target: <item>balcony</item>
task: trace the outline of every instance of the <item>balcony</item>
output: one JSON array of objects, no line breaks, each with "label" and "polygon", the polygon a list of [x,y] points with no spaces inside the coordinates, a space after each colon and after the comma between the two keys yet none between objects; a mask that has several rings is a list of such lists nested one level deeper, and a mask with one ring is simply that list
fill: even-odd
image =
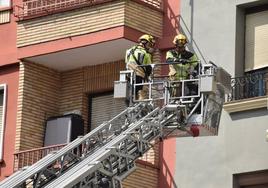
[{"label": "balcony", "polygon": [[[56,13],[65,11],[79,8],[84,7],[91,6],[107,2],[115,1],[113,0],[23,0],[21,5],[15,5],[16,9],[15,16],[19,18],[19,20],[21,20],[33,18],[37,17]],[[143,3],[145,3],[144,4],[161,10],[162,8],[162,1],[160,0],[138,0]]]},{"label": "balcony", "polygon": [[21,169],[26,166],[30,166],[47,155],[51,153],[55,152],[64,147],[67,144],[63,144],[59,145],[56,145],[47,147],[37,148],[34,149],[17,152],[14,155],[14,172]]},{"label": "balcony", "polygon": [[267,71],[256,71],[258,72],[248,73],[244,75],[246,76],[232,78],[231,83],[232,88],[231,91],[230,95],[228,97],[227,102],[224,106],[224,109],[229,112],[229,113],[242,111],[255,109],[259,108],[263,108],[267,107],[267,103],[268,81],[268,75]]},{"label": "balcony", "polygon": [[256,73],[245,75],[247,76],[233,78],[231,81],[232,90],[228,100],[231,101],[246,99],[252,98],[255,97],[265,96],[267,93],[267,84],[268,76],[267,72],[262,72],[260,73]]},{"label": "balcony", "polygon": [[24,0],[22,5],[15,5],[16,9],[15,14],[18,18],[17,37],[17,47],[22,47],[62,39],[69,39],[73,37],[87,35],[98,32],[121,27],[123,30],[123,34],[122,38],[124,38],[125,30],[129,28],[141,33],[149,33],[157,37],[161,37],[163,24],[162,0]]},{"label": "balcony", "polygon": [[[61,144],[59,145],[55,145],[44,147],[36,148],[28,150],[17,152],[14,153],[14,160],[13,164],[14,166],[13,171],[15,172],[24,168],[30,166],[34,164],[38,161],[50,154],[54,153],[58,151],[68,144]],[[155,146],[152,148],[141,157],[139,158],[138,162],[140,163],[144,163],[150,166],[157,166],[158,164],[158,158],[159,152],[158,154],[159,145],[152,142],[153,143],[151,144]]]}]

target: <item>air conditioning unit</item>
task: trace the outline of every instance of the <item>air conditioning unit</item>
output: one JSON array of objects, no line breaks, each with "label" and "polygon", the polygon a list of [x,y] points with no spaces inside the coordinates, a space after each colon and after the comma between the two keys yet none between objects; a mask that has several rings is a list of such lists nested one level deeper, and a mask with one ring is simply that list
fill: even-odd
[{"label": "air conditioning unit", "polygon": [[83,120],[81,116],[76,114],[68,114],[68,115],[52,117],[48,118],[46,122],[46,126],[44,142],[44,146],[47,146],[56,145],[68,143],[76,139],[78,136],[83,135],[84,131],[84,124]]}]

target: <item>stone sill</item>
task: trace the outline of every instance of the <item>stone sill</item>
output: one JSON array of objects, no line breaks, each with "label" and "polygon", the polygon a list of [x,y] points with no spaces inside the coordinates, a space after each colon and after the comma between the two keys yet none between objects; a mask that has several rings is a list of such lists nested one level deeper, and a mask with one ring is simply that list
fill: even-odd
[{"label": "stone sill", "polygon": [[267,101],[268,103],[268,96],[264,96],[260,97],[257,97],[246,99],[229,102],[225,103],[223,107],[228,113],[240,112],[243,111],[256,109],[263,108],[267,108],[268,106]]}]

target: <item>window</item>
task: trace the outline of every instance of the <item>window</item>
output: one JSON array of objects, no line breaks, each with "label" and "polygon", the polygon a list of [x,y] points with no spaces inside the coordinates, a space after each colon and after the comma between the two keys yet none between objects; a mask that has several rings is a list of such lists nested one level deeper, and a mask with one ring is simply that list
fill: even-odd
[{"label": "window", "polygon": [[3,147],[4,135],[5,121],[5,117],[6,101],[6,84],[0,84],[0,160],[4,159],[3,158]]},{"label": "window", "polygon": [[229,99],[230,101],[250,98],[264,96],[267,94],[268,78],[268,49],[267,45],[268,41],[268,4],[260,6],[248,7],[245,9],[241,7],[237,9],[238,15],[237,13],[236,54],[236,73],[236,77],[232,79],[232,92]]},{"label": "window", "polygon": [[126,105],[124,100],[117,100],[113,98],[113,94],[111,93],[104,93],[104,94],[92,96],[89,97],[89,101],[90,111],[89,109],[90,115],[90,130],[92,130],[103,123],[104,121],[108,121],[110,120],[117,115],[126,108]]},{"label": "window", "polygon": [[11,5],[11,4],[10,0],[0,0],[0,8],[10,7]]},{"label": "window", "polygon": [[11,6],[11,0],[0,0],[0,24],[8,23],[10,22]]},{"label": "window", "polygon": [[267,188],[268,186],[268,171],[266,170],[262,170],[264,171],[245,172],[247,173],[235,174],[233,176],[233,188]]},{"label": "window", "polygon": [[253,97],[264,96],[266,95],[267,70],[263,69],[258,69],[260,70],[252,71],[245,73],[245,77],[249,78],[248,79],[245,85],[245,89],[247,94],[246,96],[249,98]]},{"label": "window", "polygon": [[253,12],[253,13],[246,14],[245,19],[245,72],[246,72],[266,67],[268,66],[268,50],[267,46],[268,42],[268,10],[264,10],[266,11]]},{"label": "window", "polygon": [[266,91],[267,69],[265,69],[268,65],[268,50],[267,46],[268,40],[268,10],[266,6],[260,6],[262,7],[257,7],[250,9],[246,12],[245,19],[245,75],[248,79],[245,83],[245,87],[244,89],[246,93],[245,94],[247,98],[253,97],[262,96],[266,95]]}]

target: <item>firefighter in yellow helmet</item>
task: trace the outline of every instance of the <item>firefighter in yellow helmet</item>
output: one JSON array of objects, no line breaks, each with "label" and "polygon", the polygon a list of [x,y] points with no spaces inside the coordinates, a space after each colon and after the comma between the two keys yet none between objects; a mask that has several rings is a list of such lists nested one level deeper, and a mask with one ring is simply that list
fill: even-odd
[{"label": "firefighter in yellow helmet", "polygon": [[[139,39],[139,44],[134,46],[126,51],[125,62],[127,66],[127,69],[134,70],[136,74],[136,83],[142,83],[142,82],[147,80],[150,75],[152,70],[151,66],[141,67],[138,65],[150,65],[152,62],[152,54],[154,50],[155,41],[153,36],[152,36],[148,34],[143,34]],[[141,100],[145,97],[146,93],[143,89],[143,87],[141,86],[137,86],[135,92],[136,96],[138,96],[140,101]]]},{"label": "firefighter in yellow helmet", "polygon": [[[169,67],[169,75],[171,80],[182,80],[189,79],[196,76],[198,73],[198,60],[197,56],[193,53],[187,50],[186,49],[187,40],[186,36],[182,34],[177,34],[174,38],[173,42],[175,46],[175,48],[167,52],[166,57],[167,64],[168,63],[179,63],[177,64],[170,64]],[[181,94],[181,89],[179,89],[174,93],[172,94],[177,96]]]}]

